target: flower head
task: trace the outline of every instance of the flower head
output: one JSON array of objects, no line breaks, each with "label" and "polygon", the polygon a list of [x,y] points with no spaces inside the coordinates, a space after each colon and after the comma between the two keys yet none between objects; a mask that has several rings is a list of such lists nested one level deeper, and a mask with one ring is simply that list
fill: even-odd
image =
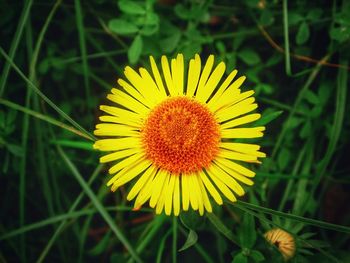
[{"label": "flower head", "polygon": [[260,145],[234,142],[233,139],[255,138],[263,136],[264,127],[242,128],[241,126],[259,119],[261,114],[249,113],[258,107],[253,96],[254,91],[241,92],[240,87],[245,79],[244,75],[233,81],[238,71],[233,71],[222,81],[226,65],[221,61],[213,71],[214,55],[209,56],[202,70],[200,55],[190,60],[188,72],[185,68],[183,57],[181,53],[169,63],[164,55],[161,60],[162,75],[159,70],[154,59],[150,57],[151,71],[141,67],[138,72],[127,66],[124,72],[127,80],[118,79],[119,88],[113,88],[107,98],[116,104],[112,106],[101,105],[100,109],[107,114],[100,117],[101,123],[96,125],[95,135],[108,137],[96,141],[94,148],[103,151],[113,152],[100,158],[101,163],[117,161],[108,171],[112,176],[107,185],[114,191],[135,178],[135,183],[128,194],[127,200],[135,199],[135,208],[139,208],[148,201],[150,206],[160,213],[164,210],[167,215],[174,214],[179,215],[181,208],[186,211],[190,205],[202,215],[205,210],[212,213],[211,196],[219,206],[223,203],[221,194],[231,201],[236,201],[236,195],[241,196],[245,193],[241,183],[252,186],[255,173],[242,165],[241,162],[259,163],[258,158],[266,155],[259,151]]},{"label": "flower head", "polygon": [[275,247],[279,250],[283,257],[286,261],[290,259],[294,256],[295,252],[295,241],[293,236],[289,233],[281,229],[277,228],[270,230],[264,234],[265,239],[271,244],[277,246]]}]

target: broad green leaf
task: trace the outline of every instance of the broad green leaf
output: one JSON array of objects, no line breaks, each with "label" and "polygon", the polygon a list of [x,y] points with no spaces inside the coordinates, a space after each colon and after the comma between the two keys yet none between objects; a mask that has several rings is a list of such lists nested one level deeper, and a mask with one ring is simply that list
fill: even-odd
[{"label": "broad green leaf", "polygon": [[248,65],[254,65],[258,64],[261,60],[259,55],[254,50],[250,49],[244,49],[240,51],[237,54],[240,59]]},{"label": "broad green leaf", "polygon": [[138,15],[142,15],[146,13],[145,9],[139,3],[135,1],[125,0],[120,0],[122,1],[118,1],[118,5],[121,11],[127,14]]},{"label": "broad green leaf", "polygon": [[130,22],[123,19],[113,19],[109,21],[108,26],[110,30],[118,34],[125,35],[131,34],[135,33],[139,31],[139,29],[137,26]]},{"label": "broad green leaf", "polygon": [[128,57],[129,61],[131,64],[135,64],[138,61],[142,51],[143,45],[143,41],[141,36],[139,35],[137,35],[133,41],[129,49],[128,50]]},{"label": "broad green leaf", "polygon": [[296,37],[296,43],[299,45],[301,45],[308,41],[310,34],[309,28],[308,24],[305,21],[300,24]]},{"label": "broad green leaf", "polygon": [[198,236],[196,232],[191,229],[190,229],[189,233],[185,242],[183,246],[178,250],[179,252],[183,251],[187,249],[195,244],[196,244],[197,240],[198,240]]},{"label": "broad green leaf", "polygon": [[241,252],[235,256],[232,262],[233,263],[246,263],[248,262],[248,258]]},{"label": "broad green leaf", "polygon": [[261,25],[265,26],[269,26],[269,25],[273,24],[274,20],[274,18],[272,12],[268,9],[264,9],[262,13],[261,12],[260,21]]},{"label": "broad green leaf", "polygon": [[255,226],[255,221],[253,216],[247,213],[246,212],[243,216],[243,220],[240,228],[239,229],[238,233],[241,246],[245,248],[249,248],[249,249],[253,247],[256,241],[256,236],[257,238]]},{"label": "broad green leaf", "polygon": [[255,250],[251,250],[249,256],[251,258],[256,262],[260,262],[264,260],[265,258],[263,254],[259,251]]}]

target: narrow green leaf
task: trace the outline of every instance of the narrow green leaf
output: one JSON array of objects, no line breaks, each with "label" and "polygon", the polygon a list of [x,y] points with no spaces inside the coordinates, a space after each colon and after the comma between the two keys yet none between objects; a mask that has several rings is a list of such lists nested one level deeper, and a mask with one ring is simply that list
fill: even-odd
[{"label": "narrow green leaf", "polygon": [[197,240],[198,240],[198,236],[196,232],[191,229],[190,230],[188,234],[187,238],[183,246],[178,250],[179,252],[183,251],[187,249],[195,244],[196,244]]},{"label": "narrow green leaf", "polygon": [[135,64],[138,61],[141,54],[142,53],[143,43],[142,37],[139,35],[137,35],[133,41],[128,51],[128,57],[129,61],[131,64]]},{"label": "narrow green leaf", "polygon": [[262,126],[267,124],[271,122],[280,116],[283,112],[284,111],[273,111],[269,110],[269,111],[264,112],[261,118],[257,121],[255,123],[256,126]]},{"label": "narrow green leaf", "polygon": [[300,24],[296,37],[296,43],[299,45],[301,45],[305,43],[309,38],[310,32],[308,24],[305,21]]},{"label": "narrow green leaf", "polygon": [[238,245],[239,245],[239,243],[234,235],[231,230],[228,229],[217,216],[213,213],[207,213],[207,217],[210,221],[217,229],[220,232],[227,238],[233,242],[234,243]]},{"label": "narrow green leaf", "polygon": [[94,151],[93,146],[92,148],[93,143],[92,142],[80,141],[76,141],[61,139],[62,140],[58,139],[56,140],[52,140],[51,143],[57,145],[73,148],[86,150],[93,151]]},{"label": "narrow green leaf", "polygon": [[123,19],[113,19],[109,21],[108,26],[110,30],[118,34],[125,35],[131,34],[135,33],[139,31],[139,28],[135,25],[134,24]]},{"label": "narrow green leaf", "polygon": [[127,14],[138,15],[142,15],[146,13],[145,9],[138,3],[134,1],[122,0],[123,1],[118,1],[118,5],[121,11]]}]

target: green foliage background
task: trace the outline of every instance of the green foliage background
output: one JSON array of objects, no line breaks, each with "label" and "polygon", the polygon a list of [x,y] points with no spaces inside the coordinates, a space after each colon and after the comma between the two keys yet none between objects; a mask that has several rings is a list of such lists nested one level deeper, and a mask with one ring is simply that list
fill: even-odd
[{"label": "green foliage background", "polygon": [[[278,250],[264,240],[263,233],[276,226],[294,234],[298,252],[291,262],[350,262],[349,160],[348,153],[350,131],[349,107],[347,102],[350,49],[350,2],[346,0],[289,1],[285,0],[215,1],[211,0],[81,1],[8,1],[0,0],[1,49],[0,72],[0,262],[192,262],[284,262]],[[257,170],[256,182],[243,199],[235,204],[225,203],[224,207],[215,207],[213,214],[202,217],[190,212],[184,213],[178,218],[156,216],[147,207],[135,213],[125,198],[129,185],[112,195],[106,185],[106,167],[98,164],[99,153],[92,150],[92,130],[99,114],[98,105],[105,101],[105,95],[116,83],[116,79],[123,76],[123,68],[130,64],[136,68],[142,65],[148,67],[148,56],[153,55],[158,61],[161,55],[175,56],[180,51],[188,60],[199,52],[203,58],[213,53],[218,61],[226,61],[228,71],[238,68],[239,74],[248,76],[243,89],[254,89],[263,115],[261,123],[267,126],[266,136],[258,141],[269,156]]]}]

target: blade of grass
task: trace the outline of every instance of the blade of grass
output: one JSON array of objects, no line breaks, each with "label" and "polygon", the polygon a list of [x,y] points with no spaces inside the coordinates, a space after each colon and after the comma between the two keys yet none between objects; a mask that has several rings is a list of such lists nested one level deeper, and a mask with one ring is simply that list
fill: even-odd
[{"label": "blade of grass", "polygon": [[[45,258],[54,243],[68,222],[68,220],[63,220],[60,224],[56,229],[54,233],[50,239],[47,243],[45,247],[42,251],[37,261],[38,262],[42,262]],[[85,194],[84,192],[81,192],[72,205],[69,210],[67,214],[74,213],[74,212],[78,206]],[[93,173],[87,183],[88,186],[92,184],[99,174],[103,166],[102,164],[98,165]]]},{"label": "blade of grass", "polygon": [[230,204],[238,207],[239,208],[248,208],[257,211],[272,215],[274,215],[282,217],[287,218],[307,224],[312,225],[323,228],[340,232],[346,233],[350,234],[350,227],[335,224],[329,223],[322,221],[308,218],[291,214],[286,213],[278,211],[268,208],[256,205],[241,201],[237,201],[236,203],[228,202]]},{"label": "blade of grass", "polygon": [[160,242],[159,247],[157,252],[156,263],[161,263],[162,261],[162,254],[164,250],[165,244],[167,239],[170,235],[172,233],[172,229],[169,229],[165,235],[163,237]]},{"label": "blade of grass", "polygon": [[60,146],[57,146],[58,152],[61,156],[77,181],[78,181],[81,186],[94,205],[116,236],[126,248],[129,252],[133,259],[137,262],[142,262],[134,249],[119,228],[114,222],[114,221],[98,199],[79,172],[75,166],[68,157],[65,153]]},{"label": "blade of grass", "polygon": [[[43,228],[49,225],[56,224],[54,223],[65,221],[69,219],[77,219],[78,217],[91,215],[92,214],[99,213],[99,211],[94,208],[89,208],[91,209],[82,209],[77,211],[73,211],[62,214],[59,214],[34,223],[29,224],[22,227],[6,233],[1,236],[0,237],[0,241],[4,240],[20,235],[20,234],[36,230],[37,229]],[[109,207],[105,207],[106,211],[116,211],[120,212],[125,211],[130,211],[134,208],[132,207],[120,206],[113,206]]]},{"label": "blade of grass", "polygon": [[[25,3],[24,7],[20,16],[20,18],[14,37],[11,43],[9,54],[10,61],[11,60],[13,60],[17,50],[22,34],[24,27],[26,24],[32,5],[33,1],[31,0],[27,0],[29,1],[25,1]],[[0,84],[0,98],[2,97],[6,84],[7,80],[10,70],[10,65],[9,61],[6,61],[1,75]]]},{"label": "blade of grass", "polygon": [[172,225],[173,236],[172,251],[172,262],[175,263],[177,262],[177,238],[178,224],[177,217],[173,216]]},{"label": "blade of grass", "polygon": [[239,242],[238,241],[230,229],[228,229],[226,225],[213,213],[207,213],[206,215],[209,220],[216,228],[219,232],[220,232],[228,239],[238,246],[240,246]]},{"label": "blade of grass", "polygon": [[[316,172],[317,176],[313,182],[309,197],[310,198],[314,195],[318,186],[325,174],[331,160],[336,150],[336,147],[340,138],[340,135],[342,131],[344,120],[345,113],[346,109],[347,91],[348,85],[348,70],[341,68],[338,69],[337,84],[336,94],[335,111],[334,116],[333,123],[329,137],[329,141],[327,149],[322,160],[318,164],[316,168]],[[348,60],[345,60],[340,62],[344,64],[344,65],[348,66]],[[305,207],[302,207],[301,212],[305,214]]]},{"label": "blade of grass", "polygon": [[82,64],[84,75],[84,80],[85,92],[87,101],[91,100],[90,99],[90,89],[89,72],[89,68],[87,60],[87,55],[85,37],[84,27],[83,18],[83,14],[80,1],[79,0],[75,0],[74,2],[76,18],[76,22],[79,35],[80,53],[81,51],[82,60]]},{"label": "blade of grass", "polygon": [[283,0],[283,23],[284,35],[285,53],[285,67],[286,73],[289,77],[290,76],[292,75],[291,68],[290,56],[289,37],[289,33],[288,14],[288,2],[287,0]]},{"label": "blade of grass", "polygon": [[74,128],[54,119],[48,116],[32,110],[7,100],[0,98],[0,104],[4,105],[15,110],[17,110],[29,115],[33,117],[41,120],[56,126],[62,128],[79,136],[89,140],[93,139],[80,131]]},{"label": "blade of grass", "polygon": [[14,69],[27,84],[33,90],[50,106],[61,116],[74,126],[76,128],[86,135],[92,139],[90,140],[96,140],[96,138],[82,127],[64,112],[57,106],[45,95],[32,83],[16,65],[13,61],[6,53],[3,49],[4,48],[0,47],[0,52],[3,57],[7,60]]},{"label": "blade of grass", "polygon": [[[139,254],[141,254],[147,246],[148,245],[149,245],[152,240],[153,237],[157,234],[161,227],[164,223],[167,218],[163,215],[159,215],[154,218],[151,224],[152,224],[152,228],[149,231],[137,246],[136,251]],[[131,259],[127,262],[129,263],[133,262],[133,259]]]}]

